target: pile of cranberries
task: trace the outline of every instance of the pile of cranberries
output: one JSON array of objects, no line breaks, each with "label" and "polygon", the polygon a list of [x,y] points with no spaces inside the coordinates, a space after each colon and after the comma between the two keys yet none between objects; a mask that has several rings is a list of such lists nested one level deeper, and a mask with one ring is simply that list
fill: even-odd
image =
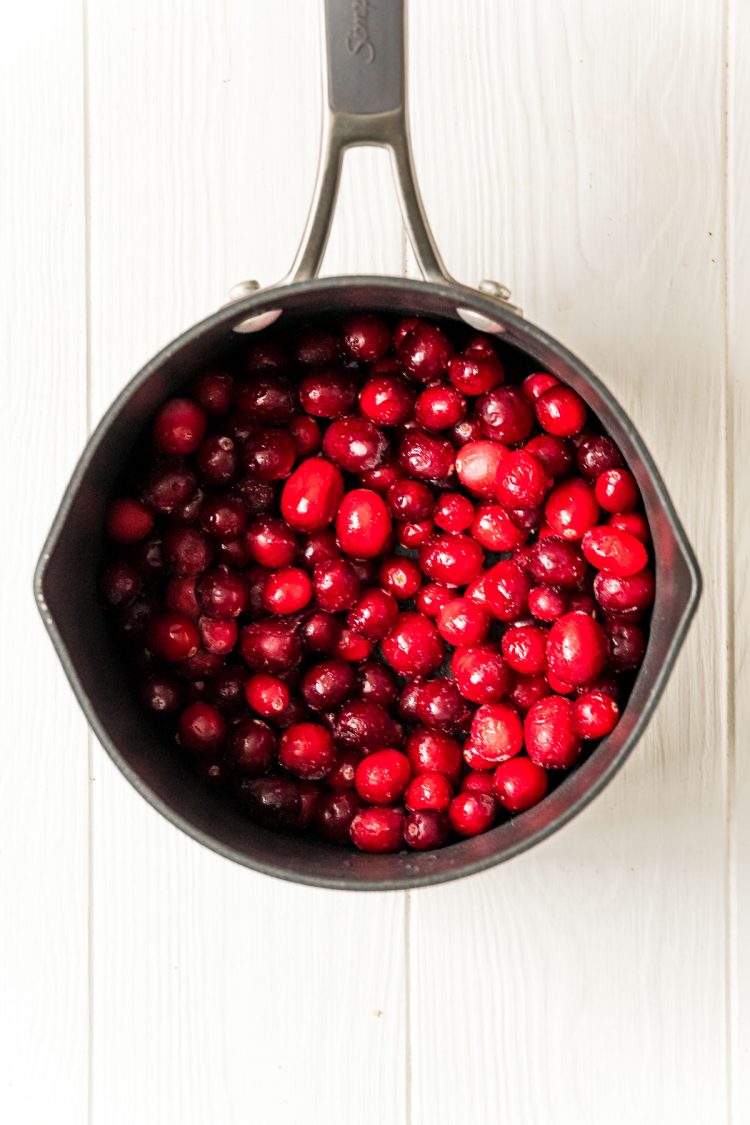
[{"label": "pile of cranberries", "polygon": [[645,622],[655,594],[647,525],[635,479],[576,391],[483,335],[454,336],[441,324],[412,317],[392,324],[382,315],[359,313],[332,327],[315,323],[286,340],[261,337],[246,351],[198,374],[182,395],[163,403],[105,517],[106,555],[99,586],[118,642],[127,656],[140,699],[190,765],[262,825],[315,832],[328,841],[375,852],[433,848],[488,830],[502,817],[525,811],[545,797],[549,785],[615,726],[646,647]]}]

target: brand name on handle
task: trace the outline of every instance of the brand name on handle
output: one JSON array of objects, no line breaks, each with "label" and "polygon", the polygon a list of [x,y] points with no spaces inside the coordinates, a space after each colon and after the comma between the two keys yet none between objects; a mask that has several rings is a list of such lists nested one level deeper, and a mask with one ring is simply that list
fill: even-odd
[{"label": "brand name on handle", "polygon": [[352,0],[351,9],[352,21],[351,26],[346,42],[347,48],[351,54],[359,55],[365,63],[372,63],[375,58],[375,50],[369,36],[369,27],[368,23],[370,6],[370,0]]}]

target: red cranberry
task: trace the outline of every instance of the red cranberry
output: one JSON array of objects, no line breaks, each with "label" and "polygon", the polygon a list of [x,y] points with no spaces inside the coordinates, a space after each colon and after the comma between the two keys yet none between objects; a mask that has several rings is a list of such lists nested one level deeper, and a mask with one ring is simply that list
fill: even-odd
[{"label": "red cranberry", "polygon": [[487,550],[498,552],[509,551],[526,542],[527,534],[512,521],[504,507],[498,504],[486,504],[480,506],[476,511],[476,515],[471,528],[471,535]]},{"label": "red cranberry", "polygon": [[191,619],[182,614],[172,611],[164,611],[153,616],[146,627],[146,645],[159,658],[168,662],[182,661],[192,656],[199,650],[200,638],[197,627]]},{"label": "red cranberry", "polygon": [[373,641],[383,639],[394,625],[398,615],[398,605],[393,596],[385,590],[376,587],[365,591],[350,612],[347,619],[348,628]]},{"label": "red cranberry", "polygon": [[625,512],[612,514],[608,520],[608,525],[630,533],[646,545],[650,540],[650,531],[645,517],[640,512]]},{"label": "red cranberry", "polygon": [[462,756],[460,743],[442,732],[420,728],[416,728],[408,737],[406,743],[406,752],[411,762],[414,773],[439,773],[455,784],[460,776],[462,765]]},{"label": "red cranberry", "polygon": [[598,603],[608,612],[619,616],[639,614],[653,603],[655,590],[653,573],[645,568],[640,573],[627,577],[623,577],[604,571],[597,574],[594,583],[594,595]]},{"label": "red cranberry", "polygon": [[290,565],[297,554],[297,541],[293,531],[280,519],[269,516],[263,516],[250,527],[247,533],[247,542],[254,560],[260,565],[274,569]]},{"label": "red cranberry", "polygon": [[420,587],[415,600],[416,609],[425,616],[434,619],[438,617],[442,608],[455,598],[455,590],[443,586],[437,583],[428,583]]},{"label": "red cranberry", "polygon": [[235,726],[230,735],[227,753],[227,759],[231,767],[239,773],[249,776],[260,776],[270,769],[275,754],[277,742],[276,736],[267,724],[255,718],[244,718]]},{"label": "red cranberry", "polygon": [[572,695],[576,692],[576,687],[557,676],[556,673],[548,668],[545,676],[551,693],[561,695]]},{"label": "red cranberry", "polygon": [[343,629],[341,633],[335,649],[335,655],[342,659],[353,663],[357,663],[369,658],[373,650],[374,643],[361,635],[348,629]]},{"label": "red cranberry", "polygon": [[463,748],[463,757],[466,764],[472,772],[490,771],[494,769],[496,762],[485,756],[471,739],[467,739]]},{"label": "red cranberry", "polygon": [[336,531],[341,548],[345,554],[358,558],[374,558],[381,554],[391,533],[391,518],[384,500],[377,493],[367,489],[355,489],[345,496],[340,506],[336,521]]},{"label": "red cranberry", "polygon": [[595,599],[589,594],[583,591],[577,591],[570,594],[567,601],[567,608],[568,612],[578,612],[585,613],[591,616],[596,616],[597,610],[597,605]]},{"label": "red cranberry", "polygon": [[554,538],[546,538],[532,545],[529,554],[528,571],[535,582],[557,586],[568,590],[577,588],[584,581],[586,574],[586,563],[578,548],[569,542]]},{"label": "red cranberry", "polygon": [[579,540],[594,526],[599,516],[599,508],[593,490],[582,479],[573,479],[560,485],[551,493],[545,508],[545,515],[552,533],[571,540]]},{"label": "red cranberry", "polygon": [[493,777],[492,773],[485,770],[471,770],[461,778],[460,792],[467,792],[482,793],[494,795]]},{"label": "red cranberry", "polygon": [[550,688],[544,675],[536,674],[532,675],[517,675],[508,696],[509,700],[521,714],[525,715],[534,703],[550,694]]},{"label": "red cranberry", "polygon": [[301,629],[301,636],[307,648],[311,651],[324,654],[330,654],[334,652],[340,639],[342,631],[342,623],[330,613],[314,612],[303,623]]},{"label": "red cranberry", "polygon": [[543,523],[543,510],[541,507],[530,509],[507,509],[510,520],[516,527],[525,532],[541,531]]},{"label": "red cranberry", "polygon": [[263,717],[271,717],[279,715],[286,710],[290,702],[290,694],[288,686],[280,679],[267,673],[260,672],[248,679],[244,686],[244,694],[249,706]]},{"label": "red cranberry", "polygon": [[548,783],[546,770],[525,757],[517,757],[500,764],[493,775],[494,794],[499,805],[512,814],[522,812],[534,806],[546,795]]},{"label": "red cranberry", "polygon": [[453,350],[450,341],[442,330],[436,325],[416,320],[400,339],[396,346],[397,354],[405,369],[411,377],[425,383],[433,382],[446,372]]},{"label": "red cranberry", "polygon": [[484,582],[484,590],[488,607],[493,616],[503,621],[510,621],[526,612],[528,605],[528,595],[531,584],[525,572],[513,560],[503,560],[495,565],[488,573]]},{"label": "red cranberry", "polygon": [[319,531],[334,521],[344,495],[343,479],[338,468],[323,458],[312,458],[299,465],[286,482],[281,495],[281,512],[287,524],[294,529],[309,532]]},{"label": "red cranberry", "polygon": [[371,804],[392,804],[403,796],[411,776],[411,764],[409,758],[404,754],[392,749],[381,749],[370,754],[362,760],[356,768],[355,785],[357,792],[362,799]]},{"label": "red cranberry", "polygon": [[403,377],[397,374],[385,373],[370,378],[363,386],[359,395],[359,411],[367,418],[380,425],[396,426],[404,423],[411,417],[415,398],[414,391]]},{"label": "red cranberry", "polygon": [[561,437],[568,437],[578,434],[584,427],[587,417],[586,405],[576,391],[568,386],[560,385],[551,388],[534,401],[535,411],[540,425],[548,433]]},{"label": "red cranberry", "polygon": [[340,707],[347,700],[354,690],[356,682],[355,674],[349,663],[340,659],[331,659],[317,664],[306,672],[301,683],[301,692],[306,703],[314,710],[325,711]]},{"label": "red cranberry", "polygon": [[508,705],[500,703],[488,703],[480,706],[474,715],[471,727],[471,740],[481,755],[490,762],[497,763],[517,754],[523,746],[523,726],[517,711]]},{"label": "red cranberry", "polygon": [[433,384],[425,389],[416,400],[414,415],[417,424],[427,431],[436,432],[450,428],[462,421],[466,413],[466,399],[454,387],[446,384]]},{"label": "red cranberry", "polygon": [[384,462],[389,452],[389,443],[383,431],[370,421],[364,418],[353,416],[346,416],[333,421],[326,432],[323,442],[323,451],[330,460],[348,472],[357,473],[376,468]]},{"label": "red cranberry", "polygon": [[168,582],[165,592],[165,604],[167,608],[177,611],[196,621],[200,615],[200,611],[195,592],[195,579],[175,577]]},{"label": "red cranberry", "polygon": [[454,651],[451,661],[451,668],[460,692],[466,700],[480,704],[497,702],[507,694],[511,685],[511,677],[502,657],[492,649],[476,647],[459,647]]},{"label": "red cranberry", "polygon": [[200,444],[206,431],[207,421],[203,411],[192,399],[174,398],[166,402],[159,411],[155,419],[153,433],[155,445],[163,453],[175,455],[184,455],[194,452]]},{"label": "red cranberry", "polygon": [[395,464],[387,462],[377,468],[359,474],[359,481],[365,487],[385,496],[392,485],[403,478],[403,471]]},{"label": "red cranberry", "polygon": [[236,791],[237,799],[252,819],[265,827],[277,829],[297,827],[301,812],[301,799],[298,785],[290,779],[279,777],[264,777],[250,778],[246,777],[241,779]]},{"label": "red cranberry", "polygon": [[453,443],[456,448],[460,448],[468,443],[483,440],[483,432],[480,419],[475,416],[470,416],[459,423],[451,429],[450,436]]},{"label": "red cranberry", "polygon": [[122,498],[112,502],[107,510],[105,521],[105,530],[110,539],[116,542],[124,544],[134,543],[146,538],[150,533],[153,527],[154,521],[152,514],[136,499]]},{"label": "red cranberry", "polygon": [[359,694],[363,700],[373,702],[385,708],[391,708],[398,696],[398,686],[395,677],[391,671],[379,661],[369,660],[361,664],[357,670],[357,679],[359,687]]},{"label": "red cranberry", "polygon": [[474,507],[470,500],[461,493],[453,492],[446,492],[439,497],[434,508],[434,520],[437,526],[443,530],[455,533],[463,531],[470,527],[474,519]]},{"label": "red cranberry", "polygon": [[424,574],[431,579],[447,586],[455,587],[464,586],[477,577],[481,571],[484,555],[481,547],[476,541],[465,535],[440,534],[430,538],[421,547],[419,555],[419,563]]},{"label": "red cranberry", "polygon": [[462,484],[471,491],[483,495],[495,495],[496,482],[501,462],[508,455],[508,451],[498,442],[482,440],[464,444],[456,455],[456,472]]},{"label": "red cranberry", "polygon": [[547,662],[553,674],[569,684],[577,685],[589,682],[600,673],[605,664],[607,653],[606,637],[600,625],[585,613],[567,613],[552,625],[547,641]]},{"label": "red cranberry", "polygon": [[452,799],[448,814],[450,824],[454,831],[463,836],[472,836],[480,834],[488,830],[494,823],[496,816],[496,806],[494,798],[488,794],[477,792],[463,792]]},{"label": "red cranberry", "polygon": [[338,792],[354,789],[355,772],[362,755],[352,751],[339,755],[333,768],[326,779],[326,786]]},{"label": "red cranberry", "polygon": [[178,726],[180,742],[184,748],[194,753],[205,754],[214,754],[222,745],[226,736],[226,721],[220,712],[214,707],[207,703],[199,701],[191,704],[181,713]]},{"label": "red cranberry", "polygon": [[383,589],[399,600],[405,600],[413,597],[419,588],[422,580],[422,574],[417,564],[407,557],[399,556],[394,556],[383,561],[378,574],[378,580]]},{"label": "red cranberry", "polygon": [[557,590],[549,586],[533,587],[529,594],[529,611],[538,619],[547,622],[553,622],[565,612],[567,605],[566,598]]},{"label": "red cranberry", "polygon": [[236,617],[245,610],[248,600],[247,586],[245,580],[240,574],[221,568],[205,572],[196,585],[196,598],[202,612],[210,617],[225,618]]},{"label": "red cranberry", "polygon": [[278,755],[280,764],[290,772],[305,780],[319,780],[329,773],[335,762],[335,751],[332,736],[327,729],[315,723],[305,722],[292,725],[283,734],[279,743]]},{"label": "red cranberry", "polygon": [[577,462],[580,471],[585,478],[593,483],[602,473],[612,469],[624,467],[624,461],[618,448],[611,438],[601,435],[592,435],[580,443],[577,452]]},{"label": "red cranberry", "polygon": [[294,443],[297,456],[308,457],[316,453],[320,450],[322,442],[322,435],[320,427],[314,419],[307,415],[302,414],[294,416],[290,421],[288,429]]},{"label": "red cranberry", "polygon": [[362,851],[373,853],[385,853],[396,852],[401,848],[404,817],[401,811],[388,807],[371,807],[360,811],[351,822],[350,837],[355,846]]},{"label": "red cranberry", "polygon": [[197,451],[196,458],[202,481],[206,484],[212,486],[219,486],[228,484],[235,476],[237,465],[237,461],[235,444],[232,438],[226,435],[210,435],[202,442]]},{"label": "red cranberry", "polygon": [[332,529],[328,528],[321,531],[312,533],[306,537],[301,553],[302,560],[307,567],[314,569],[318,564],[341,558],[341,554],[336,540],[335,533]]},{"label": "red cranberry", "polygon": [[294,357],[301,365],[314,367],[332,363],[337,357],[339,348],[337,336],[333,332],[323,328],[313,326],[303,330],[298,337],[294,351]]},{"label": "red cranberry", "polygon": [[417,704],[423,680],[419,679],[413,679],[406,681],[401,691],[398,702],[398,715],[405,722],[411,724],[418,723]]},{"label": "red cranberry", "polygon": [[433,622],[423,615],[415,612],[404,612],[399,615],[393,628],[382,642],[383,657],[398,674],[413,677],[427,676],[439,667],[444,657],[444,645]]},{"label": "red cranberry", "polygon": [[286,673],[289,668],[296,667],[302,656],[302,645],[295,628],[286,621],[279,619],[272,619],[253,623],[242,629],[240,640],[240,651],[243,659],[247,665],[257,671],[265,671],[275,674]]},{"label": "red cranberry", "polygon": [[262,423],[286,423],[295,413],[296,404],[294,391],[289,381],[275,370],[266,370],[263,374],[259,371],[236,385],[236,401],[239,411]]},{"label": "red cranberry", "polygon": [[226,414],[231,410],[234,400],[234,380],[230,375],[215,368],[210,368],[198,375],[191,384],[190,393],[205,413],[211,417],[220,417]]},{"label": "red cranberry", "polygon": [[208,652],[220,655],[226,655],[235,647],[238,637],[238,627],[235,619],[219,619],[207,617],[200,617],[198,624],[203,646]]},{"label": "red cranberry", "polygon": [[445,480],[451,473],[454,466],[454,450],[449,441],[432,435],[421,429],[412,429],[404,432],[398,451],[398,462],[405,472],[413,478],[428,480]]},{"label": "red cranberry", "polygon": [[329,613],[349,609],[354,603],[359,593],[359,580],[353,566],[347,560],[339,558],[319,563],[315,568],[313,577],[316,600],[321,608]]},{"label": "red cranberry", "polygon": [[191,470],[185,467],[172,465],[156,465],[148,475],[142,495],[145,504],[153,510],[162,514],[169,514],[191,499],[195,492],[197,483],[195,475]]},{"label": "red cranberry", "polygon": [[421,684],[417,696],[416,710],[419,720],[427,727],[431,729],[450,731],[458,730],[467,719],[468,713],[465,702],[454,680],[440,678]]},{"label": "red cranberry", "polygon": [[554,769],[565,769],[573,765],[577,759],[580,751],[580,738],[575,730],[573,722],[573,705],[566,697],[551,695],[534,704],[527,715],[524,724],[524,734],[527,752],[531,760],[537,765]]},{"label": "red cranberry", "polygon": [[513,509],[538,507],[543,501],[549,486],[547,474],[541,462],[524,449],[508,452],[499,467],[496,479],[496,489],[499,500],[507,507]]},{"label": "red cranberry", "polygon": [[482,352],[468,351],[451,358],[449,366],[449,377],[452,383],[462,394],[476,396],[492,390],[504,380],[503,366],[493,351]]},{"label": "red cranberry", "polygon": [[318,798],[312,818],[312,824],[319,835],[328,842],[340,845],[349,844],[351,823],[361,806],[355,794],[340,791],[321,794]]},{"label": "red cranberry", "polygon": [[431,519],[417,523],[399,523],[397,526],[397,540],[400,546],[406,549],[415,549],[420,547],[431,537],[436,527]]},{"label": "red cranberry", "polygon": [[263,604],[265,609],[272,613],[282,615],[293,614],[306,606],[312,597],[313,588],[311,580],[304,570],[294,567],[288,567],[277,571],[270,575],[266,583],[263,594]]},{"label": "red cranberry", "polygon": [[530,439],[525,447],[527,452],[534,455],[543,466],[548,476],[554,480],[567,476],[571,472],[575,459],[575,451],[568,439],[557,437],[547,434],[541,434]]},{"label": "red cranberry", "polygon": [[536,372],[526,377],[521,385],[522,392],[531,404],[550,388],[559,384],[559,380],[554,376],[545,372]]},{"label": "red cranberry", "polygon": [[181,700],[179,684],[168,676],[161,674],[155,674],[147,677],[140,686],[139,695],[144,708],[157,716],[173,714],[179,709]]},{"label": "red cranberry", "polygon": [[437,627],[441,635],[449,644],[465,646],[481,645],[486,638],[490,625],[489,615],[480,605],[463,596],[448,602],[441,610],[437,619]]},{"label": "red cranberry", "polygon": [[135,568],[125,561],[119,561],[109,565],[102,573],[100,580],[100,592],[103,599],[111,606],[126,606],[130,604],[138,597],[142,590],[143,584],[140,574]]},{"label": "red cranberry", "polygon": [[447,841],[449,834],[449,824],[445,815],[439,812],[431,810],[414,811],[405,817],[403,828],[404,839],[408,846],[416,850],[427,850],[443,846]]},{"label": "red cranberry", "polygon": [[528,437],[534,422],[534,414],[526,399],[517,387],[500,387],[481,396],[477,401],[477,411],[481,420],[483,431],[487,437],[506,444],[511,445],[524,441]]},{"label": "red cranberry", "polygon": [[646,646],[646,639],[643,631],[638,625],[631,622],[614,620],[607,624],[606,629],[609,645],[609,662],[612,668],[619,672],[633,670],[639,667],[645,654]]},{"label": "red cranberry", "polygon": [[336,418],[348,411],[356,400],[356,384],[350,373],[344,369],[330,366],[310,371],[302,380],[299,387],[300,406],[309,415],[324,418]]},{"label": "red cranberry", "polygon": [[608,512],[613,513],[630,511],[637,506],[639,499],[639,491],[633,475],[626,470],[612,469],[601,474],[597,479],[595,487],[596,498],[601,507]]},{"label": "red cranberry", "polygon": [[279,429],[266,428],[258,431],[248,438],[242,450],[242,459],[245,470],[252,476],[259,480],[268,482],[288,477],[292,470],[296,456],[295,444],[289,433]]},{"label": "red cranberry", "polygon": [[546,652],[547,632],[535,625],[523,625],[507,629],[502,639],[502,651],[504,659],[511,669],[525,675],[532,675],[545,671],[547,663]]},{"label": "red cranberry", "polygon": [[372,313],[360,312],[347,317],[342,326],[342,335],[344,352],[352,360],[369,363],[380,360],[390,348],[391,334],[387,322],[381,317]]},{"label": "red cranberry", "polygon": [[401,745],[403,731],[400,726],[382,706],[367,700],[352,700],[340,709],[335,720],[333,731],[336,744],[341,750],[355,751],[361,754],[368,754],[382,747]]},{"label": "red cranberry", "polygon": [[434,502],[434,497],[431,489],[421,481],[403,479],[395,482],[387,491],[387,502],[390,510],[396,519],[411,522],[417,522],[427,519],[432,513]]},{"label": "red cranberry", "polygon": [[590,528],[584,537],[582,545],[584,556],[591,565],[598,569],[620,577],[631,577],[644,569],[648,562],[648,554],[642,542],[628,532],[606,526]]},{"label": "red cranberry", "polygon": [[418,775],[410,782],[405,793],[404,802],[410,812],[429,810],[440,812],[446,812],[452,797],[452,788],[450,783],[444,775],[436,772],[426,772]]},{"label": "red cranberry", "polygon": [[619,718],[619,708],[616,701],[606,693],[599,691],[587,691],[576,699],[573,705],[573,726],[577,734],[583,739],[592,740],[602,738],[609,734],[615,727]]}]

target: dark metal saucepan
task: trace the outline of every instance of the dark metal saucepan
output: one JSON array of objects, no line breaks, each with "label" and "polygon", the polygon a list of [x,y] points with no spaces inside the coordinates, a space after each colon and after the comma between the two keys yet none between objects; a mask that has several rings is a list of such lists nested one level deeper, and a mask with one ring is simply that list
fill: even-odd
[{"label": "dark metal saucepan", "polygon": [[[153,806],[192,837],[230,859],[275,876],[299,882],[342,889],[397,889],[449,880],[507,860],[552,833],[585,806],[623,764],[651,717],[677,656],[700,595],[699,569],[657,469],[633,425],[609,391],[582,362],[507,303],[507,290],[485,283],[479,291],[457,284],[445,270],[425,220],[412,167],[405,108],[403,0],[326,0],[327,103],[319,174],[307,228],[291,272],[282,284],[261,290],[253,282],[238,286],[232,303],[179,336],[137,374],[106,413],[87,446],[69,484],[47,540],[34,578],[38,606],[66,673],[94,731],[120,770]],[[374,856],[351,853],[314,839],[289,837],[252,825],[182,766],[138,708],[106,631],[96,594],[103,511],[135,439],[155,409],[201,367],[237,345],[237,332],[257,332],[274,323],[280,328],[311,316],[362,309],[421,315],[465,322],[510,343],[581,393],[621,449],[641,488],[652,532],[656,562],[656,597],[647,652],[624,714],[614,732],[537,807],[483,835],[435,852]],[[345,149],[366,143],[389,149],[405,224],[425,281],[365,276],[317,278],[330,227]]]}]

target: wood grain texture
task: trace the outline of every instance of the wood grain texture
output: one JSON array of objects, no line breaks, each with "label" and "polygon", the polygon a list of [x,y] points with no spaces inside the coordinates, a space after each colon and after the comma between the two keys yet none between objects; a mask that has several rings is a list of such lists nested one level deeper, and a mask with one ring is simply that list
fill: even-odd
[{"label": "wood grain texture", "polygon": [[[403,897],[347,896],[284,885],[227,863],[177,833],[134,794],[100,751],[94,788],[93,1122],[105,1125],[227,1125],[254,1120],[280,1125],[318,1117],[334,1123],[404,1122],[406,1101]],[[217,5],[138,0],[135,4],[92,6],[89,23],[91,152],[92,344],[93,413],[96,418],[138,365],[176,332],[220,305],[232,284],[248,276],[271,282],[286,272],[301,232],[314,178],[319,122],[320,51],[317,6],[288,1],[260,7],[233,0]],[[401,268],[401,224],[394,207],[380,206],[384,172],[374,154],[361,154],[342,188],[339,218],[326,261],[328,273],[364,265],[384,271]]]},{"label": "wood grain texture", "polygon": [[627,766],[601,797],[556,837],[508,866],[460,884],[413,894],[411,910],[411,1054],[414,1124],[462,1118],[470,1090],[472,1119],[478,1122],[726,1121],[725,898],[726,639],[723,282],[723,32],[721,7],[694,0],[631,4],[477,2],[468,20],[464,5],[418,0],[411,5],[410,55],[413,138],[425,202],[449,268],[470,283],[488,275],[509,283],[528,316],[553,331],[604,377],[636,421],[666,479],[707,578],[701,610],[655,719]]},{"label": "wood grain texture", "polygon": [[4,901],[0,936],[0,1119],[20,1125],[51,1121],[86,1121],[88,1030],[87,977],[88,945],[88,775],[86,726],[46,638],[31,597],[31,575],[55,508],[86,435],[85,251],[81,8],[77,0],[48,1],[15,10],[0,43],[0,316],[3,344],[3,436],[0,459],[5,501],[1,593],[3,640],[0,650],[0,706],[4,715],[0,764],[0,884]]}]

